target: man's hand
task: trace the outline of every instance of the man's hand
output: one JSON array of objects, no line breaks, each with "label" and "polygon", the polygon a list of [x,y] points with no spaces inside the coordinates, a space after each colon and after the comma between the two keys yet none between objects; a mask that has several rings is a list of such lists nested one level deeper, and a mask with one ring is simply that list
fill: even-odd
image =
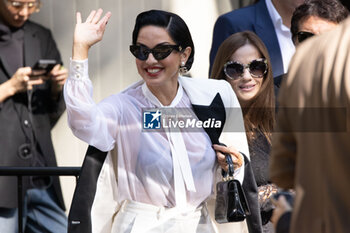
[{"label": "man's hand", "polygon": [[0,85],[0,102],[2,102],[8,98],[18,93],[28,91],[26,90],[30,90],[34,87],[32,86],[43,84],[45,80],[43,78],[44,76],[31,77],[32,71],[31,67],[23,67],[18,69],[12,77],[7,81],[1,84]]},{"label": "man's hand", "polygon": [[44,81],[41,76],[35,77],[30,77],[32,71],[30,67],[21,67],[23,68],[19,68],[9,81],[11,85],[10,85],[13,89],[13,94],[26,91],[32,89],[34,85],[39,85],[44,83]]},{"label": "man's hand", "polygon": [[68,76],[68,70],[59,64],[57,64],[51,71],[49,75],[51,78],[51,89],[52,95],[53,97],[57,97],[60,92],[62,91],[63,87],[64,84]]},{"label": "man's hand", "polygon": [[281,196],[279,196],[278,200],[276,200],[272,198],[271,199],[272,203],[277,207],[273,210],[273,213],[270,220],[273,224],[275,228],[276,229],[278,222],[278,221],[281,217],[281,216],[287,212],[292,211],[292,207],[291,207],[286,199],[282,194]]}]

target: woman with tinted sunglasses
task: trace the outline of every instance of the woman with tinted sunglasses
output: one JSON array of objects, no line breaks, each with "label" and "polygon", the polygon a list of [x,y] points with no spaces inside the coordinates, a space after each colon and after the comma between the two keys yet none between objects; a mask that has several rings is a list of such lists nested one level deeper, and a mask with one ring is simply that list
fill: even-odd
[{"label": "woman with tinted sunglasses", "polygon": [[[82,175],[74,197],[70,214],[69,232],[90,232],[92,226],[92,232],[196,232],[200,233],[217,232],[212,225],[213,221],[207,211],[206,202],[212,196],[217,179],[216,174],[217,169],[227,170],[224,153],[229,153],[234,161],[236,178],[242,182],[245,176],[244,157],[239,151],[249,156],[248,146],[244,130],[244,122],[238,101],[228,82],[205,79],[194,79],[180,76],[180,70],[190,70],[193,62],[194,47],[190,33],[185,23],[178,15],[164,11],[154,10],[143,12],[137,16],[132,38],[132,44],[129,49],[135,59],[137,69],[142,79],[120,93],[107,98],[96,104],[92,97],[92,85],[88,75],[88,52],[90,47],[101,40],[111,12],[102,17],[102,9],[92,12],[84,22],[78,12],[74,38],[70,75],[64,89],[69,125],[76,136],[99,150],[93,149],[89,150],[81,174],[88,173],[92,170],[97,172],[93,182],[83,182],[88,179]],[[185,128],[174,128],[164,127],[162,119],[168,119],[164,112],[174,110],[181,121],[181,109],[188,115],[192,115],[203,121],[217,119],[221,122],[214,122],[223,133],[217,135],[215,131],[205,131],[202,127],[196,130]],[[247,223],[241,222],[229,229],[241,233]],[[228,146],[211,145],[220,141]],[[89,201],[85,190],[91,190]],[[212,107],[212,102],[217,108]]]},{"label": "woman with tinted sunglasses", "polygon": [[252,166],[259,191],[259,201],[261,208],[261,214],[264,232],[273,232],[273,228],[272,224],[268,222],[272,212],[268,199],[276,190],[275,186],[270,184],[268,175],[269,155],[271,144],[271,131],[272,133],[275,118],[274,113],[275,105],[272,73],[269,55],[265,46],[258,36],[252,32],[247,31],[233,34],[224,41],[219,48],[213,66],[211,79],[223,79],[230,83],[237,96],[242,107]]}]

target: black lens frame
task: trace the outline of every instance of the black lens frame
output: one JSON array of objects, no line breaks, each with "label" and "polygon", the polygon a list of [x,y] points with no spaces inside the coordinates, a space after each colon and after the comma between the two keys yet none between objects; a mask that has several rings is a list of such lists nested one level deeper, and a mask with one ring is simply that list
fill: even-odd
[{"label": "black lens frame", "polygon": [[300,43],[311,37],[315,35],[314,33],[303,31],[299,31],[297,34],[297,38],[299,43]]},{"label": "black lens frame", "polygon": [[[180,52],[182,51],[182,47],[178,45],[161,44],[156,46],[152,49],[151,49],[144,45],[130,45],[129,49],[132,54],[138,59],[143,61],[147,60],[150,53],[152,53],[153,57],[157,60],[162,60],[169,56],[174,50]],[[165,49],[167,50],[166,52],[156,51],[160,49]]]},{"label": "black lens frame", "polygon": [[[224,72],[226,76],[230,79],[236,80],[237,79],[242,78],[242,74],[244,73],[244,69],[246,69],[247,68],[249,72],[253,77],[258,78],[262,78],[267,72],[268,68],[267,59],[263,58],[258,58],[260,59],[255,59],[250,62],[249,63],[245,65],[239,62],[235,61],[228,61],[224,66]],[[250,67],[253,62],[263,62],[265,66],[265,70],[264,70],[263,74],[259,75],[256,75],[252,73]],[[240,65],[241,67],[241,74],[238,75],[238,77],[232,77],[229,75],[227,70],[228,66],[232,65],[233,64]]]}]

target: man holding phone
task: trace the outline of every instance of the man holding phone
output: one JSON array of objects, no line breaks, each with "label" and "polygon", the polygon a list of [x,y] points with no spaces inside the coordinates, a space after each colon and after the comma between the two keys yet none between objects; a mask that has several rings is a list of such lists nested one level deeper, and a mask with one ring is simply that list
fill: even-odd
[{"label": "man holding phone", "polygon": [[[0,149],[0,166],[57,166],[50,132],[65,109],[62,93],[62,88],[67,77],[68,71],[62,67],[60,54],[49,30],[29,20],[31,14],[40,10],[41,0],[0,0]],[[66,232],[67,220],[64,211],[64,204],[58,177],[23,177],[24,216],[26,232]],[[14,233],[18,231],[17,212],[17,186],[16,177],[0,176],[0,232]],[[32,67],[41,59],[49,59],[57,62],[49,72],[42,75],[33,75]]]}]

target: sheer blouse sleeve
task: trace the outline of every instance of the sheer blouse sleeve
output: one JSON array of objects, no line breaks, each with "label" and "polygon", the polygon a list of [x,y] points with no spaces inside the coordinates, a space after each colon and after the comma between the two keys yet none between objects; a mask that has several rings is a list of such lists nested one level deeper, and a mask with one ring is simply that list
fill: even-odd
[{"label": "sheer blouse sleeve", "polygon": [[118,114],[118,102],[115,95],[107,98],[97,104],[94,101],[92,97],[93,91],[92,83],[88,74],[88,60],[77,61],[71,60],[70,67],[69,76],[64,86],[64,96],[66,104],[68,119],[68,124],[75,136],[89,144],[103,151],[109,151],[114,148],[118,122],[120,114]]}]

